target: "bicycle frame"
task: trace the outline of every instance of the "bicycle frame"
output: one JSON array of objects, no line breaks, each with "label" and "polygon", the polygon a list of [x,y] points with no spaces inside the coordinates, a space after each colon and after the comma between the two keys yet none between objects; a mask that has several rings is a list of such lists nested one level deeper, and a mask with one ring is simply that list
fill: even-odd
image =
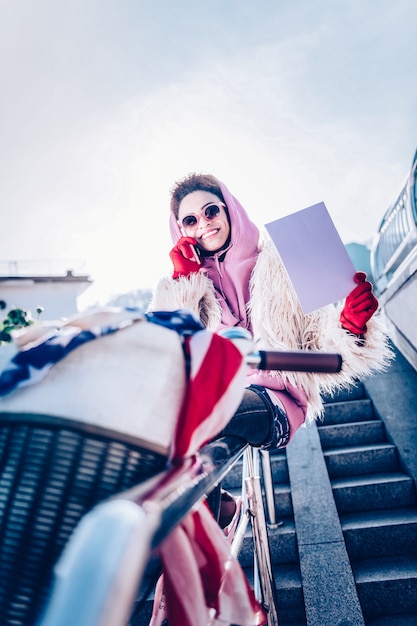
[{"label": "bicycle frame", "polygon": [[50,601],[38,626],[69,626],[75,623],[79,626],[127,626],[141,577],[152,553],[180,520],[220,482],[240,458],[248,446],[232,437],[225,437],[204,447],[202,453],[213,467],[208,471],[201,471],[201,460],[186,459],[179,465],[96,507],[84,517],[67,546],[56,568],[56,578]]},{"label": "bicycle frame", "polygon": [[[79,626],[127,626],[139,584],[152,553],[184,515],[222,481],[234,465],[243,457],[242,490],[244,501],[243,512],[231,544],[232,554],[237,557],[249,522],[251,523],[254,546],[255,593],[265,610],[269,626],[278,626],[276,596],[262,494],[259,461],[259,449],[237,443],[233,437],[225,437],[203,448],[202,454],[211,460],[213,468],[210,472],[198,473],[196,464],[186,461],[181,466],[163,473],[95,508],[83,518],[66,548],[56,569],[56,579],[52,597],[38,626],[69,626],[75,623]],[[267,493],[270,503],[272,495]]]}]

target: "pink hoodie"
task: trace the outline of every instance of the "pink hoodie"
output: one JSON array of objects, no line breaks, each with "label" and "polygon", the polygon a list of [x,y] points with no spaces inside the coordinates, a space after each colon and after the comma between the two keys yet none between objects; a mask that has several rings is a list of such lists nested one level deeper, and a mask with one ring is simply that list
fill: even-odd
[{"label": "pink hoodie", "polygon": [[[258,251],[259,230],[249,218],[246,212],[239,202],[219,180],[220,187],[228,210],[231,227],[231,240],[224,260],[218,261],[225,253],[224,249],[214,255],[203,259],[203,269],[214,284],[218,300],[222,308],[222,321],[220,327],[226,327],[241,326],[250,329],[250,321],[247,315],[246,307],[249,300],[249,280],[257,259]],[[174,215],[171,213],[170,226],[172,239],[175,244],[182,235]]]},{"label": "pink hoodie", "polygon": [[[222,308],[222,319],[219,329],[225,327],[242,326],[251,330],[251,323],[247,313],[247,306],[250,297],[249,288],[249,280],[258,256],[259,231],[237,199],[231,194],[224,184],[219,181],[224,200],[228,210],[231,228],[231,237],[229,246],[226,253],[222,250],[211,257],[205,257],[202,262],[202,271],[206,271],[208,276],[213,282],[218,300]],[[304,423],[307,409],[307,401],[305,393],[284,381],[280,373],[256,370],[252,370],[248,375],[247,384],[255,384],[263,386],[270,392],[272,400],[283,405],[288,417],[292,436],[300,425]],[[182,236],[174,215],[171,212],[170,223],[171,234],[174,244]],[[218,260],[224,256],[223,261]]]}]

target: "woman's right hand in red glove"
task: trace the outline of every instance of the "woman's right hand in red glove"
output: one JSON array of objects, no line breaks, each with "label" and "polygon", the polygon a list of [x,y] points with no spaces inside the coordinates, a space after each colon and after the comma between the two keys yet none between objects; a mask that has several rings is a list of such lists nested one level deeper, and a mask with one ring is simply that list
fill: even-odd
[{"label": "woman's right hand in red glove", "polygon": [[195,260],[195,254],[192,246],[196,246],[197,242],[193,237],[181,237],[173,248],[170,253],[170,257],[173,263],[174,269],[172,276],[175,279],[181,276],[189,276],[190,274],[198,272],[201,266],[202,265]]}]

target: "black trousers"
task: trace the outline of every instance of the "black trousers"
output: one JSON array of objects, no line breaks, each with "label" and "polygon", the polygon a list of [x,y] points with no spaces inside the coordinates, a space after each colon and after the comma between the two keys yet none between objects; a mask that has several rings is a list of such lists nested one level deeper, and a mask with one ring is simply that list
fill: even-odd
[{"label": "black trousers", "polygon": [[290,434],[288,419],[286,413],[279,407],[273,404],[265,388],[257,385],[251,385],[246,389],[241,403],[236,412],[226,427],[219,436],[228,435],[236,436],[248,442],[253,446],[260,447],[267,450],[271,450],[283,447],[288,443]]},{"label": "black trousers", "polygon": [[[225,435],[233,436],[248,442],[253,446],[268,450],[278,449],[287,445],[290,433],[288,419],[284,411],[277,406],[273,404],[264,387],[252,385],[245,390],[241,403],[236,412],[226,427],[216,438],[217,439]],[[231,495],[222,490],[220,483],[208,496],[207,502],[215,518],[223,529],[231,520],[229,513]]]}]

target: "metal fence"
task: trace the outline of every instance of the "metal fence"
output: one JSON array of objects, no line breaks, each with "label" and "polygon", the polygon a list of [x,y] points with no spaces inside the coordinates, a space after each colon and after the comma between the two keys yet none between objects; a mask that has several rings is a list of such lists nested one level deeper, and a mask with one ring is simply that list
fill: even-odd
[{"label": "metal fence", "polygon": [[396,273],[400,272],[402,267],[406,264],[410,254],[417,249],[417,206],[416,202],[417,192],[417,150],[406,181],[397,199],[386,212],[379,227],[371,252],[371,265],[374,282],[378,293],[383,293]]}]

